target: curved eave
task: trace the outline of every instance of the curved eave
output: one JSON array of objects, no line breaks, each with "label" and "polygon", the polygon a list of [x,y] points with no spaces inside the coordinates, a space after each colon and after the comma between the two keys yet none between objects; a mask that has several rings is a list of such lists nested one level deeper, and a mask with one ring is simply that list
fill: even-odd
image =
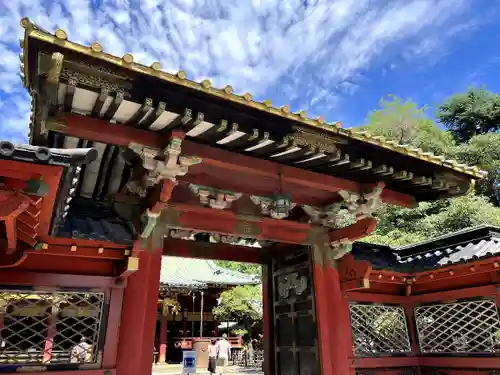
[{"label": "curved eave", "polygon": [[488,174],[474,166],[470,166],[406,145],[401,145],[394,141],[388,140],[380,136],[374,136],[364,131],[357,131],[353,129],[343,129],[339,122],[326,124],[322,117],[314,119],[308,117],[304,111],[292,113],[288,105],[279,108],[273,107],[270,100],[265,100],[261,102],[253,100],[251,94],[247,93],[240,95],[234,94],[232,87],[228,85],[221,89],[212,87],[210,81],[206,80],[198,82],[187,79],[186,73],[182,71],[172,74],[161,70],[161,64],[155,61],[150,67],[134,62],[133,56],[129,54],[119,57],[104,52],[103,48],[97,41],[90,46],[84,46],[67,40],[67,34],[62,30],[57,30],[54,35],[39,28],[30,22],[26,17],[20,23],[25,29],[25,35],[22,45],[24,54],[21,59],[23,65],[22,74],[25,86],[30,87],[30,78],[28,64],[28,40],[32,38],[70,51],[77,54],[82,54],[88,57],[99,60],[142,76],[150,77],[155,80],[166,82],[193,90],[209,97],[232,103],[239,107],[243,107],[298,124],[315,130],[321,134],[324,133],[335,136],[340,139],[357,141],[426,162],[457,173],[469,179],[482,179]]}]

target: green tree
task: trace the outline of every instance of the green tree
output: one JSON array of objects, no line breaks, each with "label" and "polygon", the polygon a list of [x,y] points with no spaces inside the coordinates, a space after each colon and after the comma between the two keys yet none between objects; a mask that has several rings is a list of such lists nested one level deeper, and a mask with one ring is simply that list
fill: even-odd
[{"label": "green tree", "polygon": [[419,107],[416,103],[411,100],[404,101],[400,98],[395,96],[389,95],[387,99],[383,98],[379,103],[380,108],[369,113],[366,124],[361,128],[373,134],[383,136],[387,138],[395,140],[401,144],[411,144],[424,150],[433,152],[441,155],[447,148],[453,146],[454,142],[451,134],[442,131],[426,114],[427,107]]},{"label": "green tree", "polygon": [[437,111],[437,117],[455,137],[458,142],[466,142],[476,135],[485,133],[498,131],[500,128],[500,95],[491,92],[484,89],[471,88],[467,92],[455,94],[448,98],[445,103],[440,106]]},{"label": "green tree", "polygon": [[500,133],[488,133],[478,135],[473,137],[466,143],[461,144],[455,147],[448,149],[447,154],[452,158],[469,165],[476,165],[480,168],[488,172],[487,178],[476,182],[476,193],[488,197],[498,206],[500,205],[499,194],[499,189],[497,187],[500,169]]},{"label": "green tree", "polygon": [[379,222],[373,234],[365,239],[368,242],[392,246],[400,246],[417,242],[462,229],[483,224],[495,225],[500,226],[500,209],[496,207],[485,197],[474,195],[472,193],[465,196],[433,202],[424,202],[414,209],[408,209],[385,205],[377,212]]},{"label": "green tree", "polygon": [[243,286],[239,286],[226,290],[221,293],[219,305],[213,308],[214,317],[219,321],[235,321],[243,324],[247,327],[251,326],[253,323],[262,319],[262,289],[260,286],[248,285]]},{"label": "green tree", "polygon": [[216,264],[220,266],[231,270],[236,271],[247,274],[255,275],[259,275],[259,277],[262,273],[262,267],[260,264],[246,263],[242,262],[226,261],[216,260]]}]

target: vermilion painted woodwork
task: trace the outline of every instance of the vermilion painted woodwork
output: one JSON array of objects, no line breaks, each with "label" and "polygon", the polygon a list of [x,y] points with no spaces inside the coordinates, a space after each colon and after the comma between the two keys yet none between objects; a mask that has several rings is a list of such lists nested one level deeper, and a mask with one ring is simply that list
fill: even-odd
[{"label": "vermilion painted woodwork", "polygon": [[57,308],[53,305],[51,314],[48,318],[48,325],[46,333],[43,354],[43,363],[50,363],[52,356],[52,351],[54,343],[54,339],[57,332],[57,325],[56,327],[57,319]]},{"label": "vermilion painted woodwork", "polygon": [[121,249],[125,250],[131,247],[127,245],[116,244],[112,242],[95,240],[81,239],[66,238],[49,236],[46,234],[41,234],[39,238],[40,242],[43,242],[49,244],[49,246],[67,246],[69,247],[74,246],[85,248],[96,248]]},{"label": "vermilion painted woodwork", "polygon": [[350,330],[350,323],[347,302],[343,295],[340,285],[340,280],[338,272],[332,265],[330,260],[325,264],[321,264],[316,258],[313,269],[313,273],[315,293],[315,308],[318,327],[321,375],[352,375],[349,364],[350,348],[352,348]]},{"label": "vermilion painted woodwork", "polygon": [[31,272],[38,272],[59,274],[76,275],[105,276],[115,276],[115,266],[113,261],[100,259],[102,260],[87,258],[77,258],[69,259],[68,257],[64,257],[53,255],[46,255],[35,253],[31,253],[22,263],[14,269]]},{"label": "vermilion painted woodwork", "polygon": [[53,120],[58,124],[52,129],[60,133],[92,141],[97,141],[124,147],[128,147],[129,143],[133,142],[151,147],[164,148],[168,142],[168,138],[156,133],[118,124],[109,123],[109,122],[95,118],[73,114],[61,114],[55,119],[48,119],[49,129],[51,126],[50,122]]},{"label": "vermilion painted woodwork", "polygon": [[57,245],[48,244],[40,249],[27,251],[28,255],[36,254],[39,255],[47,255],[63,257],[68,257],[87,258],[107,260],[117,260],[117,261],[125,259],[125,253],[124,249],[119,249],[99,247],[85,247],[65,245]]},{"label": "vermilion painted woodwork", "polygon": [[377,222],[375,218],[369,217],[360,220],[353,224],[349,226],[342,228],[329,231],[329,237],[330,241],[340,241],[344,239],[348,239],[351,241],[355,241],[360,239],[368,235],[375,229]]},{"label": "vermilion painted woodwork", "polygon": [[166,315],[162,314],[160,320],[160,327],[159,348],[159,362],[163,364],[166,360],[167,346],[167,329],[168,319]]},{"label": "vermilion painted woodwork", "polygon": [[78,275],[78,278],[73,275],[65,274],[26,272],[22,272],[11,270],[5,270],[0,273],[0,284],[7,285],[51,286],[68,287],[98,288],[119,287],[124,287],[115,284],[115,278],[111,277],[96,276]]},{"label": "vermilion painted woodwork", "polygon": [[500,369],[500,357],[469,357],[471,356],[463,357],[450,357],[418,357],[418,364],[421,366],[446,368],[465,369]]},{"label": "vermilion painted woodwork", "polygon": [[265,262],[266,256],[265,251],[260,248],[247,247],[221,243],[202,243],[194,241],[170,238],[166,238],[164,242],[164,247],[163,254],[173,256],[193,258],[213,259],[220,260],[225,260],[250,263],[261,263]]},{"label": "vermilion painted woodwork", "polygon": [[367,369],[401,367],[411,367],[419,365],[419,358],[415,357],[378,357],[356,358],[352,358],[351,363],[351,368],[362,368]]},{"label": "vermilion painted woodwork", "polygon": [[55,203],[60,180],[63,168],[60,166],[42,165],[9,160],[0,160],[0,171],[1,175],[9,178],[26,181],[32,179],[39,179],[49,186],[49,191],[44,197],[41,203],[39,221],[40,224],[37,230],[38,234],[43,235],[49,233],[54,203]]},{"label": "vermilion painted woodwork", "polygon": [[157,304],[158,299],[162,249],[157,249],[152,252],[139,252],[140,269],[127,279],[128,284],[124,294],[119,341],[117,360],[117,370],[120,375],[150,374],[152,365]]},{"label": "vermilion painted woodwork", "polygon": [[347,254],[338,261],[338,269],[342,290],[346,291],[369,288],[369,279],[372,268],[371,264],[365,261],[356,261],[351,254]]},{"label": "vermilion painted woodwork", "polygon": [[[315,191],[321,191],[335,193],[340,190],[345,190],[358,193],[369,187],[346,179],[325,175],[302,169],[283,165],[273,162],[254,158],[199,144],[186,139],[182,144],[182,151],[186,154],[201,157],[203,161],[200,165],[191,166],[189,175],[179,178],[196,183],[226,189],[235,183],[234,176],[247,176],[241,183],[241,188],[234,191],[250,194],[256,194],[250,190],[253,186],[248,184],[249,181],[269,181],[270,187],[267,195],[278,194],[281,188],[289,194],[294,202],[301,204],[311,204],[311,197],[305,197],[300,192],[306,188]],[[415,199],[408,195],[387,190],[383,190],[382,200],[388,203],[408,207],[414,207]],[[205,174],[206,177],[218,177],[220,186],[215,186],[197,178],[197,172],[203,170],[209,166],[214,171],[219,171],[215,174]],[[227,178],[221,180],[221,176],[227,176]],[[220,185],[223,180],[224,185]]]},{"label": "vermilion painted woodwork", "polygon": [[[260,239],[292,244],[308,244],[317,234],[314,228],[309,224],[296,222],[288,220],[281,220],[269,218],[255,218],[249,219],[240,216],[233,212],[201,207],[196,207],[191,205],[179,203],[169,204],[168,209],[178,213],[173,223],[167,223],[173,227],[195,231],[219,233],[227,235],[238,235]],[[365,218],[350,226],[329,232],[329,237],[331,241],[338,241],[343,239],[356,240],[372,232],[376,224],[375,218]],[[248,227],[250,231],[246,233]]]},{"label": "vermilion painted woodwork", "polygon": [[[342,190],[361,192],[363,186],[352,181],[283,165],[202,145],[185,139],[182,144],[182,153],[201,157],[204,161],[199,165],[192,166],[187,176],[178,178],[194,183],[249,194],[270,196],[279,193],[281,185],[295,202],[301,204],[312,204],[311,199],[322,191],[328,193],[325,198],[333,199],[332,193]],[[59,116],[65,122],[65,126],[58,127],[56,131],[69,135],[89,140],[103,142],[126,147],[131,142],[159,148],[165,148],[169,138],[156,133],[109,123],[103,120],[71,114]],[[385,189],[382,194],[382,199],[388,203],[412,208],[415,204],[414,197]],[[260,189],[255,189],[255,184],[260,185]],[[333,203],[326,201],[322,203]]]},{"label": "vermilion painted woodwork", "polygon": [[116,367],[116,361],[119,342],[119,337],[121,321],[121,316],[124,292],[124,288],[111,288],[109,295],[109,309],[104,347],[103,351],[102,368],[109,369]]},{"label": "vermilion painted woodwork", "polygon": [[495,297],[497,292],[496,285],[489,285],[485,286],[461,289],[455,290],[450,290],[432,293],[417,295],[403,296],[405,295],[392,295],[372,293],[369,290],[365,292],[347,292],[346,294],[349,301],[370,302],[378,303],[401,304],[420,304],[441,301],[449,301],[451,300],[473,298],[478,296],[485,297]]}]

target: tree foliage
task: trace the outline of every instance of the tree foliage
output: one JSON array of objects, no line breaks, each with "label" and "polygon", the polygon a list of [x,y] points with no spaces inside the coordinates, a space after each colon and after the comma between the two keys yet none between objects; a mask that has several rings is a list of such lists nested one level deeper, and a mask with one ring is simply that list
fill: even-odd
[{"label": "tree foliage", "polygon": [[233,321],[241,323],[248,327],[254,322],[262,319],[262,295],[260,286],[246,285],[244,286],[238,286],[222,292],[220,298],[220,302],[218,306],[214,307],[213,312],[215,319],[219,321]]},{"label": "tree foliage", "polygon": [[497,132],[500,128],[500,95],[491,92],[484,89],[472,88],[466,92],[453,95],[437,109],[437,116],[440,122],[444,124],[460,143],[466,142],[476,135],[492,132]]},{"label": "tree foliage", "polygon": [[435,153],[442,154],[446,149],[454,144],[453,138],[450,133],[444,132],[426,115],[427,107],[419,107],[416,103],[411,100],[404,101],[400,98],[395,96],[389,95],[387,99],[383,98],[379,103],[380,108],[369,113],[367,120],[367,124],[361,127],[376,135],[380,135],[397,141],[401,144],[411,144],[426,151],[431,151]]},{"label": "tree foliage", "polygon": [[[246,327],[250,327],[253,323],[262,320],[262,289],[260,285],[249,285],[245,286],[239,286],[226,290],[221,293],[219,305],[213,309],[214,316],[219,322],[226,321],[226,322],[233,321],[243,323]],[[258,264],[246,263],[230,261],[215,261],[219,266],[246,274],[258,275],[262,275],[262,266]]]},{"label": "tree foliage", "polygon": [[487,178],[476,182],[476,193],[490,198],[498,207],[500,203],[497,185],[500,177],[500,133],[489,133],[478,135],[473,137],[466,143],[461,144],[455,147],[450,148],[447,152],[449,156],[463,163],[470,165],[476,165],[483,170],[488,172]]},{"label": "tree foliage", "polygon": [[373,234],[365,240],[374,243],[392,246],[400,246],[426,240],[430,238],[481,224],[487,224],[500,226],[500,209],[496,207],[484,197],[470,194],[460,197],[432,202],[421,202],[419,207],[413,209],[401,208],[393,206],[385,205],[377,212],[379,222]]},{"label": "tree foliage", "polygon": [[[365,240],[374,243],[395,246],[400,246],[425,240],[437,236],[480,224],[500,225],[500,209],[493,204],[498,204],[495,188],[497,173],[500,169],[500,134],[491,132],[493,128],[481,127],[482,130],[489,129],[490,133],[477,135],[468,138],[468,142],[456,144],[451,133],[443,131],[430,119],[425,114],[426,109],[409,100],[405,101],[393,96],[381,100],[379,109],[371,112],[368,117],[368,124],[363,127],[372,133],[383,136],[449,157],[470,165],[475,165],[490,172],[488,178],[477,182],[475,191],[465,196],[452,199],[420,203],[419,207],[412,209],[383,205],[376,214],[379,221],[375,232]],[[483,112],[470,110],[469,115],[479,117],[473,123],[477,124],[484,120]],[[439,109],[443,112],[446,105],[451,108],[451,104],[445,104]],[[466,94],[460,94],[454,99],[461,98]],[[491,93],[484,96],[492,97]],[[456,129],[450,126],[450,130]]]}]

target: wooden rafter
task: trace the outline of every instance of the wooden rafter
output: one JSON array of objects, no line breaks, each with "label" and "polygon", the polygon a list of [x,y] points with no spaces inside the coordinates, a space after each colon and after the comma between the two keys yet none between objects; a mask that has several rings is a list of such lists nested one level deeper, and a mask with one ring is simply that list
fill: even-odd
[{"label": "wooden rafter", "polygon": [[[235,187],[239,188],[240,192],[258,195],[275,194],[279,190],[280,180],[290,190],[300,191],[306,189],[328,193],[334,193],[340,190],[345,190],[358,193],[363,190],[363,186],[353,181],[326,175],[293,167],[285,166],[272,162],[209,147],[186,140],[182,142],[182,152],[188,155],[203,158],[202,164],[191,168],[194,171],[184,178],[194,183],[211,186],[204,177],[215,172],[219,176],[238,174],[238,180],[244,182]],[[51,130],[84,139],[128,147],[131,142],[150,147],[162,149],[166,146],[170,137],[132,127],[125,127],[121,125],[109,123],[103,120],[70,114],[64,114],[55,119],[49,119],[47,126]],[[415,206],[415,201],[412,196],[384,189],[382,200],[388,203],[408,207]],[[256,187],[247,182],[257,179],[267,182],[267,186]],[[227,181],[222,181],[223,186],[212,186],[216,188],[227,188]],[[196,173],[196,171],[201,172],[206,169],[212,173]],[[308,204],[308,202],[296,202]]]}]

